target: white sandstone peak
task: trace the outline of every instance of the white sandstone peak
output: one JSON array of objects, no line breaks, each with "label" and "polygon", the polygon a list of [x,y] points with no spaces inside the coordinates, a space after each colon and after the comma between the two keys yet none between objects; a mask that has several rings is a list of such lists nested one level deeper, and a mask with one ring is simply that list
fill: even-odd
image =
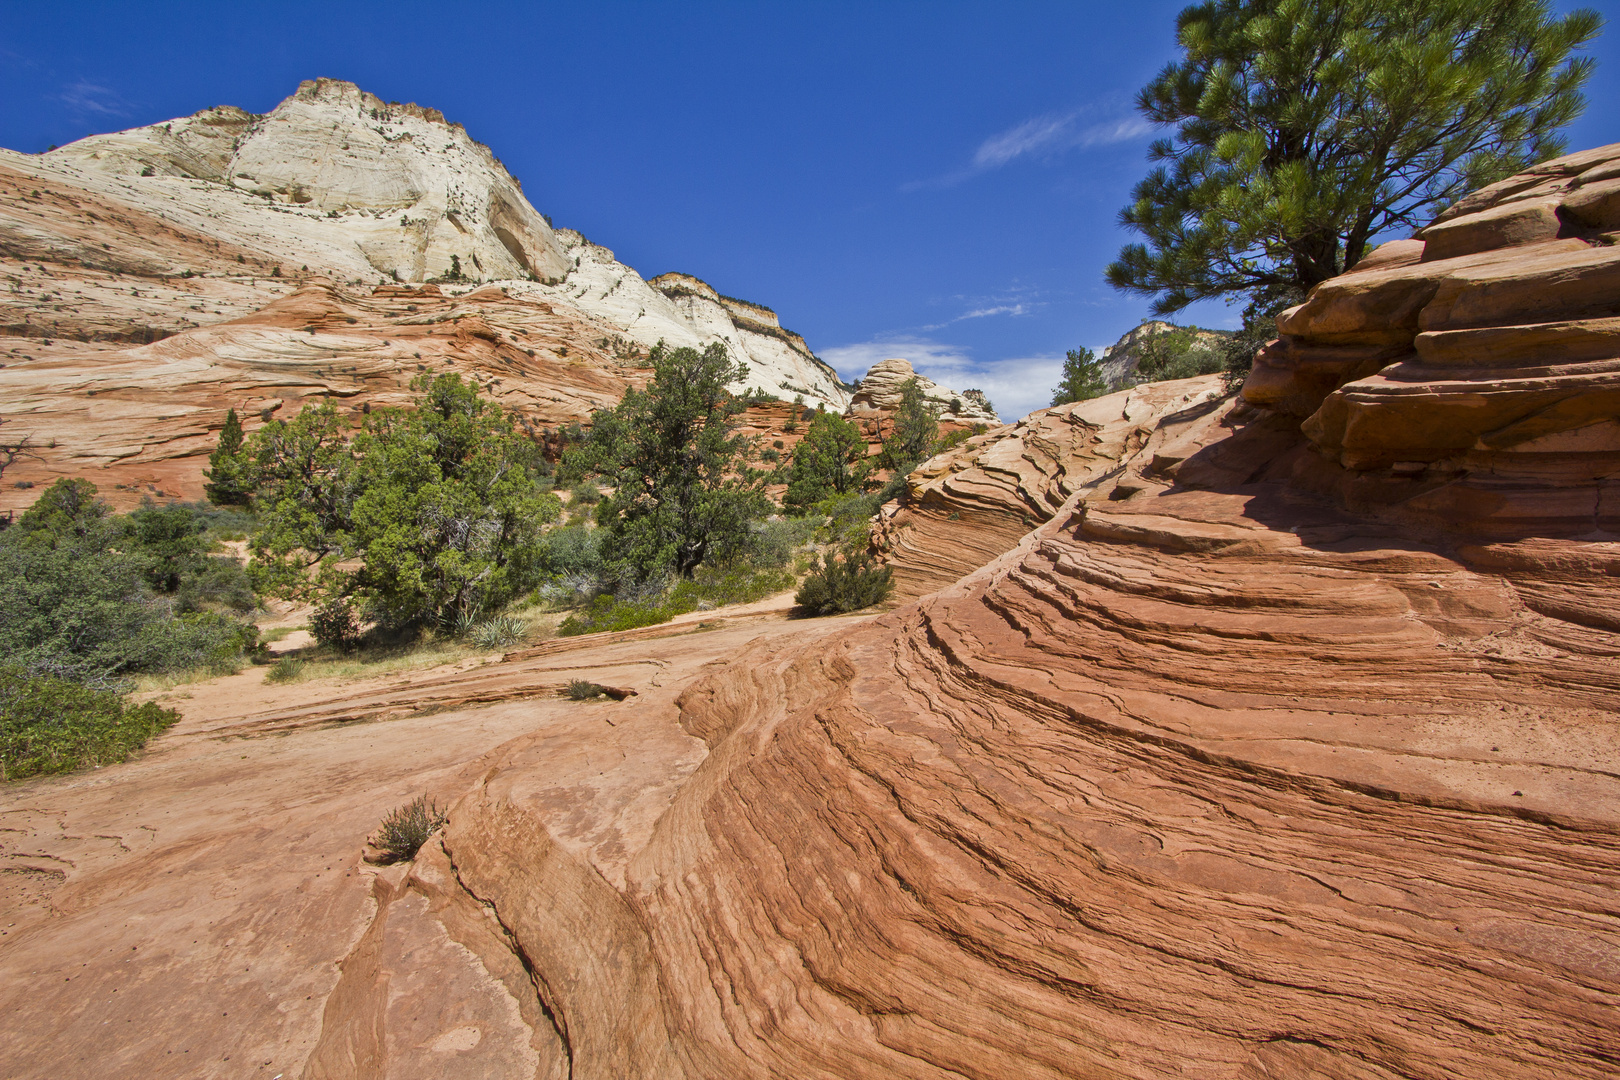
[{"label": "white sandstone peak", "polygon": [[80,140],[44,155],[5,154],[6,163],[43,176],[53,174],[296,269],[358,284],[385,281],[502,282],[519,294],[564,301],[640,345],[703,346],[719,339],[751,372],[735,389],[754,388],[788,399],[797,394],[841,412],[850,400],[849,390],[798,335],[783,329],[771,308],[723,295],[690,275],[666,274],[651,283],[575,231],[551,228],[494,154],[435,109],[383,100],[346,81],[322,78],[302,82],[296,92],[263,116],[224,105],[158,124]]}]

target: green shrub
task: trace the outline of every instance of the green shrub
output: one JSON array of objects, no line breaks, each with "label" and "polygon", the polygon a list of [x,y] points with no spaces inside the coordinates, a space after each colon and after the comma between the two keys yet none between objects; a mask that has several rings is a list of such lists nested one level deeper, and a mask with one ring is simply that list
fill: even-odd
[{"label": "green shrub", "polygon": [[446,815],[438,810],[424,795],[390,813],[383,821],[376,844],[395,862],[414,859],[431,834],[445,824]]},{"label": "green shrub", "polygon": [[362,636],[359,623],[347,598],[333,597],[316,607],[310,618],[309,626],[311,634],[320,645],[347,652],[358,646]]},{"label": "green shrub", "polygon": [[788,565],[794,553],[811,542],[819,525],[817,519],[806,517],[789,518],[777,517],[753,524],[746,549],[747,559],[755,566],[775,569]]},{"label": "green shrub", "polygon": [[781,568],[760,568],[744,565],[727,567],[701,567],[692,579],[679,581],[670,593],[666,604],[680,613],[736,604],[751,603],[792,587],[794,579],[791,573]]},{"label": "green shrub", "polygon": [[582,525],[572,525],[554,529],[544,534],[538,565],[542,572],[554,578],[578,574],[598,575],[602,568],[602,554],[601,541],[604,531]]},{"label": "green shrub", "polygon": [[589,633],[627,630],[666,622],[680,614],[729,605],[754,602],[791,587],[794,579],[790,571],[779,568],[762,569],[741,564],[724,567],[703,566],[689,579],[681,580],[672,589],[657,588],[620,598],[605,594],[596,597],[588,606],[565,619],[558,629],[559,636],[572,636]]},{"label": "green shrub", "polygon": [[818,560],[812,559],[811,570],[795,596],[795,603],[808,615],[821,616],[857,611],[883,601],[893,591],[891,568],[876,566],[866,550],[846,549],[841,557],[829,552]]},{"label": "green shrub", "polygon": [[0,780],[16,780],[35,775],[59,773],[82,767],[122,762],[146,743],[149,738],[175,724],[180,714],[150,702],[130,706],[113,690],[92,688],[57,677],[29,674],[17,665],[0,667]]},{"label": "green shrub", "polygon": [[527,624],[521,619],[510,616],[496,616],[477,623],[466,636],[478,648],[491,650],[505,648],[522,643],[527,631]]},{"label": "green shrub", "polygon": [[604,594],[596,597],[584,609],[569,616],[558,627],[558,636],[576,636],[590,633],[628,630],[665,622],[683,612],[657,601],[617,601],[612,595]]},{"label": "green shrub", "polygon": [[240,566],[232,560],[207,556],[206,518],[184,503],[163,507],[147,504],[128,516],[113,515],[88,481],[61,478],[12,527],[0,533],[0,655],[26,669],[92,683],[139,672],[158,672],[194,668],[229,669],[257,644],[254,626],[217,609],[245,612],[257,605]]},{"label": "green shrub", "polygon": [[412,382],[415,409],[374,409],[362,417],[356,433],[330,400],[304,408],[292,421],[271,420],[248,437],[244,449],[255,461],[258,481],[253,500],[258,515],[252,572],[262,592],[294,599],[349,597],[384,630],[410,630],[451,625],[463,614],[497,609],[539,583],[534,569],[542,547],[543,528],[560,514],[560,500],[537,483],[544,466],[538,446],[520,430],[518,420],[456,375],[420,375]]}]

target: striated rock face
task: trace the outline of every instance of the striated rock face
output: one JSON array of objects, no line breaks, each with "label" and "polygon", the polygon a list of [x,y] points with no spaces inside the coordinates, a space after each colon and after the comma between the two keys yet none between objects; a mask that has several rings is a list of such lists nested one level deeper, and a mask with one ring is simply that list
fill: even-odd
[{"label": "striated rock face", "polygon": [[[1620,884],[1620,787],[1612,774],[1620,637],[1531,609],[1525,598],[1613,575],[1620,544],[1495,546],[1444,551],[1288,496],[1180,491],[1068,508],[1001,560],[933,597],[809,647],[745,652],[680,697],[679,723],[708,750],[646,833],[626,832],[613,805],[548,784],[542,736],[512,742],[453,811],[443,844],[464,888],[500,913],[564,1036],[573,1076],[1174,1077],[1610,1076],[1618,1043],[1611,1019],[1620,997],[1620,932],[1606,899]],[[631,708],[620,728],[655,721]]]},{"label": "striated rock face", "polygon": [[[1467,392],[1476,412],[1566,417],[1602,401],[1599,294],[1583,276],[1606,249],[1576,237],[1521,243],[1515,257],[1543,304],[1584,328],[1512,337],[1548,374],[1476,374],[1398,394],[1445,295],[1518,328],[1509,284],[1471,300],[1481,281],[1511,282],[1500,248],[1424,261],[1412,243],[1385,250],[1293,311],[1243,399],[1224,398],[1218,377],[1138,388],[987,433],[922,467],[876,537],[913,594],[966,576],[882,617],[804,646],[759,644],[683,692],[677,720],[707,751],[644,834],[615,827],[615,805],[547,787],[540,739],[517,740],[456,804],[442,843],[464,889],[493,906],[527,958],[576,1076],[1079,1077],[1609,1077],[1620,1054],[1620,928],[1610,900],[1620,886],[1620,620],[1620,542],[1580,485],[1620,471],[1620,450],[1584,440],[1540,472],[1489,446],[1447,484],[1510,478],[1519,507],[1587,503],[1587,520],[1481,511],[1417,514],[1410,499],[1371,497],[1410,478],[1342,454],[1363,423],[1368,445],[1428,446]],[[1376,424],[1379,379],[1408,411],[1405,424]],[[1354,417],[1331,435],[1335,399]],[[631,706],[620,724],[654,722]]]},{"label": "striated rock face", "polygon": [[1010,550],[1031,528],[1049,519],[1070,497],[1083,490],[1093,499],[1120,499],[1145,490],[1163,490],[1172,482],[1165,473],[1208,442],[1230,432],[1222,425],[1234,408],[1219,375],[1145,385],[1103,397],[1035,412],[1016,425],[979,435],[923,464],[910,475],[908,499],[887,505],[874,524],[873,545],[895,573],[896,595],[910,600],[945,587]]},{"label": "striated rock face", "polygon": [[1247,400],[1303,419],[1302,432],[1336,471],[1305,462],[1318,489],[1337,491],[1351,506],[1391,508],[1414,520],[1452,528],[1462,524],[1498,535],[1577,533],[1620,527],[1620,495],[1612,464],[1620,442],[1620,248],[1611,246],[1620,229],[1620,143],[1545,163],[1464,199],[1415,239],[1386,244],[1345,275],[1318,286],[1304,304],[1279,316],[1280,340],[1263,351],[1243,392]]},{"label": "striated rock face", "polygon": [[850,401],[846,415],[855,419],[873,419],[884,413],[892,413],[900,404],[900,386],[909,379],[915,379],[926,400],[942,407],[940,421],[963,424],[983,423],[998,424],[1000,419],[987,405],[983,392],[971,390],[958,392],[942,386],[923,376],[917,374],[907,360],[896,358],[881,361],[870,368]]},{"label": "striated rock face", "polygon": [[[1218,377],[1140,387],[992,431],[923,466],[879,535],[909,589],[943,588],[874,619],[794,623],[756,613],[543,644],[487,666],[389,687],[287,689],[280,708],[191,712],[146,760],[27,789],[7,810],[4,856],[33,892],[8,893],[0,995],[18,1021],[6,1047],[9,1072],[31,1077],[174,1071],[173,1056],[256,1062],[303,1077],[1003,1078],[1611,1078],[1620,1055],[1620,723],[1620,541],[1602,498],[1620,456],[1587,429],[1610,422],[1602,343],[1612,298],[1601,235],[1533,238],[1540,185],[1595,189],[1602,153],[1565,158],[1445,218],[1447,244],[1468,248],[1468,224],[1513,243],[1426,260],[1428,239],[1385,248],[1290,312],[1240,400],[1224,397]],[[448,824],[408,871],[362,868],[358,854],[381,809],[423,790],[453,799]],[[337,339],[409,297],[309,283],[273,315]],[[433,304],[479,304],[437,331],[389,321],[389,334],[463,333],[496,363],[517,361],[496,321],[513,298],[494,289]],[[548,695],[582,675],[638,691],[595,712]],[[245,319],[140,346],[160,352]],[[1499,436],[1531,421],[1547,426],[1529,442]]]}]

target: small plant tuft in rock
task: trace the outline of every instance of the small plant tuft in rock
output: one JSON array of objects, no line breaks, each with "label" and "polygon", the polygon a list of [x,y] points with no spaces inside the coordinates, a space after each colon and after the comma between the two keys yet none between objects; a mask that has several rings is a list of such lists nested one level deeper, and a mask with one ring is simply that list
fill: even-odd
[{"label": "small plant tuft in rock", "polygon": [[522,619],[512,616],[495,616],[475,624],[467,635],[472,644],[481,649],[500,649],[522,643],[527,630],[527,625]]},{"label": "small plant tuft in rock", "polygon": [[423,795],[390,813],[383,821],[375,844],[395,862],[412,860],[433,832],[442,827],[448,817]]},{"label": "small plant tuft in rock", "polygon": [[592,700],[606,695],[606,688],[596,683],[585,680],[573,680],[569,684],[565,692],[568,699],[576,701]]}]

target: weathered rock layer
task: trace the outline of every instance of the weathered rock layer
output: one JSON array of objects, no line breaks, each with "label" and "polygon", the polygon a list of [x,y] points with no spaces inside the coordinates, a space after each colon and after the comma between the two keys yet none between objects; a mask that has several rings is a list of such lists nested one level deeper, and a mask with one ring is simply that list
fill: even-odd
[{"label": "weathered rock layer", "polygon": [[[607,808],[557,807],[531,785],[538,759],[523,743],[456,805],[443,843],[463,886],[503,915],[582,1076],[1073,1077],[1606,1077],[1620,1058],[1613,1020],[1620,1003],[1620,726],[1620,541],[1594,493],[1620,462],[1587,428],[1606,422],[1601,312],[1585,279],[1608,250],[1577,236],[1502,255],[1475,251],[1422,261],[1412,245],[1385,250],[1281,319],[1283,333],[1238,401],[1211,379],[1149,387],[1046,413],[978,438],[920,470],[877,540],[919,602],[810,646],[747,652],[681,696],[679,720],[709,751],[645,834],[604,843]],[[1500,282],[1516,280],[1579,330],[1541,328],[1492,347],[1514,375],[1478,362],[1452,381],[1416,379],[1437,302],[1519,320]],[[1535,417],[1551,433],[1585,432],[1516,452],[1491,446],[1491,433]],[[1468,430],[1467,447],[1425,459],[1444,433]]]}]

